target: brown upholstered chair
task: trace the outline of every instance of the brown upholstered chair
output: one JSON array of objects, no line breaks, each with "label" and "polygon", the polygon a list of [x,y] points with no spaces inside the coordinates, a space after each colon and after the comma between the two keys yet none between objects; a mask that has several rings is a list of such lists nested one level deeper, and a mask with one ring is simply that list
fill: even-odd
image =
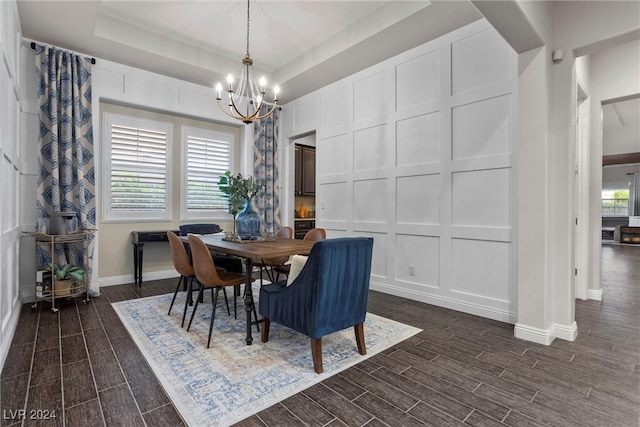
[{"label": "brown upholstered chair", "polygon": [[[321,241],[326,239],[326,230],[322,228],[313,228],[308,231],[303,238],[303,240],[308,241]],[[273,271],[278,275],[281,274],[288,275],[290,270],[290,265],[279,265],[273,267]]]},{"label": "brown upholstered chair", "polygon": [[325,229],[321,228],[313,228],[308,231],[305,235],[303,239],[303,240],[310,241],[321,241],[326,239],[326,233]]},{"label": "brown upholstered chair", "polygon": [[206,287],[212,289],[213,295],[213,304],[207,344],[209,349],[219,292],[226,287],[239,287],[245,283],[245,275],[240,273],[221,271],[216,270],[212,255],[207,247],[201,239],[193,234],[188,234],[188,240],[192,256],[192,263],[195,276],[200,285],[197,299],[187,329],[188,332],[191,325],[199,303],[199,299]]},{"label": "brown upholstered chair", "polygon": [[[183,327],[188,305],[192,305],[191,295],[194,290],[192,284],[195,274],[184,244],[176,234],[168,230],[167,234],[171,249],[174,267],[180,275],[180,277],[169,308],[168,315],[170,315],[171,310],[181,286],[182,285],[183,290],[187,290],[187,296],[183,313],[181,327]],[[228,312],[230,314],[226,293],[225,291],[225,300]],[[220,271],[226,271],[222,268],[216,268]]]},{"label": "brown upholstered chair", "polygon": [[[267,276],[272,283],[277,280],[277,272],[273,269],[278,266],[282,266],[288,261],[289,257],[274,257],[276,258],[254,259],[253,262],[253,267],[260,267],[260,284],[263,285],[263,271],[266,271]],[[293,232],[293,228],[289,226],[284,226],[276,233],[275,237],[281,239],[292,239],[294,234]]]}]

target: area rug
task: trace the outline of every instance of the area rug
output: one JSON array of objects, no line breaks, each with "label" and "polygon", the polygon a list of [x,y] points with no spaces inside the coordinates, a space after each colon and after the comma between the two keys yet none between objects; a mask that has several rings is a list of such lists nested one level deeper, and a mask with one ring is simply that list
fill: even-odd
[{"label": "area rug", "polygon": [[[179,293],[170,316],[166,315],[173,294],[163,295],[114,303],[113,307],[140,349],[173,403],[187,424],[191,426],[221,426],[233,424],[364,360],[418,333],[420,329],[368,313],[364,327],[367,356],[362,356],[357,351],[353,327],[322,338],[324,373],[314,373],[309,338],[272,322],[270,329],[270,341],[261,343],[259,332],[253,327],[253,345],[246,345],[246,329],[244,304],[238,299],[238,319],[234,319],[233,308],[228,316],[221,292],[217,309],[210,349],[206,347],[211,308],[210,292],[199,306],[190,331],[185,331],[191,311],[190,307],[184,329],[180,326],[186,293]],[[256,287],[254,295],[260,294]]]}]

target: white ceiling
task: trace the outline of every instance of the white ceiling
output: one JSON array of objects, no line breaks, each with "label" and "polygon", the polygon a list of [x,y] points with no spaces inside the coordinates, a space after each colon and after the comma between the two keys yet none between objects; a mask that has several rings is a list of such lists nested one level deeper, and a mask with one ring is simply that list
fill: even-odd
[{"label": "white ceiling", "polygon": [[[140,0],[136,1],[93,0],[77,1],[51,0],[47,1],[19,0],[18,7],[23,37],[74,51],[205,85],[212,86],[230,73],[237,76],[246,50],[247,3],[243,0],[181,1]],[[475,7],[469,1],[403,1],[325,0],[319,1],[253,0],[251,4],[250,51],[257,72],[266,75],[268,81],[281,87],[281,101],[287,102],[318,88],[481,18]]]}]

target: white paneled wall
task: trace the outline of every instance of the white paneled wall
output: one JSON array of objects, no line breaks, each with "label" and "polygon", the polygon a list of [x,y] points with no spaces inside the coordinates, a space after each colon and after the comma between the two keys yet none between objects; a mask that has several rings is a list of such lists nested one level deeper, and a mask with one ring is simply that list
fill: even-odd
[{"label": "white paneled wall", "polygon": [[21,93],[20,83],[21,33],[17,9],[15,1],[1,1],[0,6],[0,181],[2,189],[0,195],[2,202],[0,206],[0,245],[2,249],[0,275],[0,366],[3,366],[16,327],[21,308],[19,259],[22,225],[20,206],[23,196],[20,191],[21,174],[24,167],[20,156],[21,120],[21,107],[20,103]]},{"label": "white paneled wall", "polygon": [[371,285],[374,289],[503,321],[515,322],[516,294],[513,161],[515,98],[517,56],[497,32],[483,20],[468,26],[344,79],[285,106],[284,137],[315,130],[317,145],[317,226],[326,228],[329,237],[360,235],[374,237],[374,259]]}]

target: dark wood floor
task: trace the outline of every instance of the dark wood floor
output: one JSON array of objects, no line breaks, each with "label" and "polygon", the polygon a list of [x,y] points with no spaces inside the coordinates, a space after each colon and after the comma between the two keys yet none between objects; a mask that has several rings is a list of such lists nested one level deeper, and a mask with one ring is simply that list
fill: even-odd
[{"label": "dark wood floor", "polygon": [[[575,342],[556,340],[548,347],[513,338],[513,326],[372,291],[369,311],[425,329],[422,333],[241,422],[241,426],[338,425],[358,426],[465,425],[488,426],[638,426],[640,417],[640,247],[604,245],[603,250],[603,301],[576,301],[576,315],[579,333]],[[103,288],[103,296],[86,305],[79,300],[69,302],[56,314],[45,303],[36,311],[24,306],[10,351],[1,376],[1,425],[132,426],[180,426],[182,421],[109,303],[173,291],[175,281],[146,282],[141,291],[130,284]],[[45,420],[54,413],[57,418]]]}]

